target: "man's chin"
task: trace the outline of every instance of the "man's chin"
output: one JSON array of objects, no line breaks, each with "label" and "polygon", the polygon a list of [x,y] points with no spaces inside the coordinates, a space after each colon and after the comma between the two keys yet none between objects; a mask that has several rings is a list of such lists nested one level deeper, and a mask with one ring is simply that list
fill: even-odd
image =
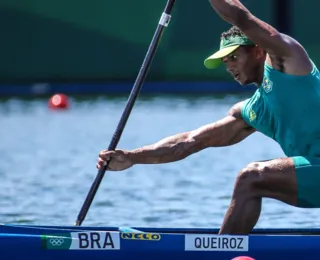
[{"label": "man's chin", "polygon": [[242,86],[246,85],[247,83],[244,82],[240,80],[236,80],[237,84],[238,83]]},{"label": "man's chin", "polygon": [[245,86],[250,85],[255,83],[253,82],[248,80],[246,81],[237,81],[241,86]]}]

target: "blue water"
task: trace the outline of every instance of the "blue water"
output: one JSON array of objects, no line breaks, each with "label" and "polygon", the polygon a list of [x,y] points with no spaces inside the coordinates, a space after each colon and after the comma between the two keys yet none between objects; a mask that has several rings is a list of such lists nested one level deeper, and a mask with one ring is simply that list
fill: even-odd
[{"label": "blue water", "polygon": [[[127,99],[123,97],[99,97],[71,98],[71,106],[69,110],[61,112],[47,110],[47,99],[35,99],[25,100],[15,99],[1,100],[0,105],[0,155],[0,223],[24,223],[56,225],[73,225],[97,171],[95,167],[98,152],[108,146]],[[229,203],[235,178],[239,170],[251,161],[262,160],[284,156],[278,145],[257,132],[241,143],[231,147],[207,149],[182,161],[159,165],[137,165],[123,172],[108,172],[104,178],[83,225],[94,225],[164,227],[219,227]],[[225,115],[232,104],[241,100],[247,96],[201,96],[195,97],[159,96],[150,98],[140,97],[133,110],[119,144],[118,148],[131,149],[155,142],[169,135],[193,129],[219,119]],[[320,210],[298,209],[267,198],[263,203],[263,210],[257,227],[320,227],[318,217]]]}]

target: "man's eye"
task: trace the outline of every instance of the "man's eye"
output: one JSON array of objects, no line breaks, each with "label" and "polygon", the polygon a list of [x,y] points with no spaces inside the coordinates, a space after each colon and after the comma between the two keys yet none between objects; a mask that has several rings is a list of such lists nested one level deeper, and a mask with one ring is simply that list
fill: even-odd
[{"label": "man's eye", "polygon": [[236,60],[237,58],[237,56],[235,55],[231,55],[230,60]]}]

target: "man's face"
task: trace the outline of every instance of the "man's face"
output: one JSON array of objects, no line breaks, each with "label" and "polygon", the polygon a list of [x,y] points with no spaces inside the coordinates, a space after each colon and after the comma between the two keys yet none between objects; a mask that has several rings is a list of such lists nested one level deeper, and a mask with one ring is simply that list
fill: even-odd
[{"label": "man's face", "polygon": [[234,79],[242,85],[250,84],[254,82],[258,75],[261,61],[257,56],[255,52],[256,47],[252,46],[241,46],[230,54],[222,59],[226,66],[226,70],[232,75]]}]

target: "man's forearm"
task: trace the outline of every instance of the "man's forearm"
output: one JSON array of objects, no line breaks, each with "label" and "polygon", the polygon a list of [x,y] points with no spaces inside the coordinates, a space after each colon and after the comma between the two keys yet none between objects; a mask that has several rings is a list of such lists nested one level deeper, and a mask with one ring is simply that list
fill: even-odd
[{"label": "man's forearm", "polygon": [[243,21],[245,21],[245,19],[250,13],[246,7],[237,0],[209,0],[209,1],[213,8],[221,17],[221,18],[230,23],[237,26],[238,25]]},{"label": "man's forearm", "polygon": [[189,132],[184,133],[168,137],[154,144],[133,150],[129,152],[129,154],[134,164],[154,164],[167,163],[176,161],[181,160],[194,153],[202,149],[201,144],[194,140],[189,138]]}]

